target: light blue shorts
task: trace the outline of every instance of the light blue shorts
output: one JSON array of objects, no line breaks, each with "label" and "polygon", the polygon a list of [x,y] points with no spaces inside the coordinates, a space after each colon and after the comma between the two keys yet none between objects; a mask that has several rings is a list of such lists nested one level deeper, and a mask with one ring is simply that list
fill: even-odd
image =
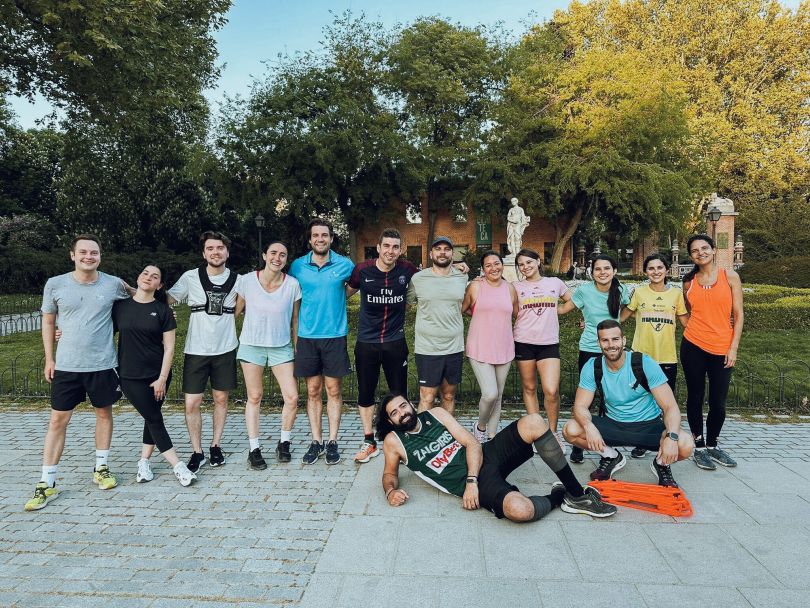
[{"label": "light blue shorts", "polygon": [[292,342],[280,347],[269,347],[240,344],[236,356],[238,360],[261,366],[267,366],[272,367],[281,364],[294,361],[294,352]]}]

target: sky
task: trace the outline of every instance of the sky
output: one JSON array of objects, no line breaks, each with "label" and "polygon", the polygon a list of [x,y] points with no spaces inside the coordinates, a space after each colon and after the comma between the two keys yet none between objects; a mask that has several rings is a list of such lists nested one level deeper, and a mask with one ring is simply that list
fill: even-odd
[{"label": "sky", "polygon": [[[204,92],[212,107],[212,115],[216,115],[218,105],[225,95],[247,95],[255,79],[263,76],[266,70],[264,61],[272,61],[280,54],[288,54],[318,48],[324,26],[331,22],[333,13],[340,14],[347,10],[357,14],[363,13],[389,27],[399,23],[410,23],[418,17],[437,15],[468,26],[480,24],[491,25],[502,22],[506,32],[512,32],[516,39],[526,28],[528,23],[537,23],[552,17],[555,10],[567,8],[569,0],[346,0],[235,0],[228,14],[228,23],[215,34],[219,53],[218,65],[222,66],[218,87]],[[11,105],[17,116],[17,122],[24,128],[35,127],[35,121],[51,111],[51,106],[41,99],[32,105],[26,99],[10,98]],[[795,9],[801,0],[782,0],[782,4]]]}]

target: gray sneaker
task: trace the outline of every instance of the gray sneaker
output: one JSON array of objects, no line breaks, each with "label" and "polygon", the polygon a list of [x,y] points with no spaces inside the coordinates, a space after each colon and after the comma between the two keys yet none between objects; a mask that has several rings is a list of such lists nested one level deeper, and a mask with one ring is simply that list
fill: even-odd
[{"label": "gray sneaker", "polygon": [[617,511],[616,507],[602,501],[601,496],[597,490],[590,486],[583,487],[584,495],[580,497],[572,497],[567,491],[560,509],[568,513],[580,513],[589,515],[598,518],[605,518],[614,515]]},{"label": "gray sneaker", "polygon": [[706,448],[696,448],[693,454],[693,458],[697,466],[702,469],[707,470],[716,470],[716,467],[708,453]]},{"label": "gray sneaker", "polygon": [[722,466],[727,467],[737,467],[737,462],[733,459],[723,450],[716,446],[714,447],[707,447],[706,450],[710,458]]},{"label": "gray sneaker", "polygon": [[338,463],[342,460],[338,448],[338,444],[336,440],[331,440],[326,443],[325,453],[326,451],[326,456],[325,460],[327,465],[333,465]]}]

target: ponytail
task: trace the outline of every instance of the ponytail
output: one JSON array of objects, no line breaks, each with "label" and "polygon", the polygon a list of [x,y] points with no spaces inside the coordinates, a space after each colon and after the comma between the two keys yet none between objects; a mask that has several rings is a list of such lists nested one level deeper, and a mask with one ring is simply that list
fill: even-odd
[{"label": "ponytail", "polygon": [[[691,256],[691,246],[695,241],[702,240],[709,244],[712,249],[715,249],[715,245],[714,241],[710,236],[703,234],[696,234],[691,236],[690,236],[687,242],[687,255]],[[699,270],[698,264],[694,264],[693,267],[682,279],[683,283],[690,282],[692,281]]]},{"label": "ponytail", "polygon": [[[609,290],[607,303],[609,312],[612,318],[618,319],[620,315],[621,307],[622,287],[618,277],[614,275]],[[617,262],[611,256],[604,254],[599,254],[591,259],[591,272],[593,274],[596,261],[606,261],[610,263],[615,272],[618,268]]]}]

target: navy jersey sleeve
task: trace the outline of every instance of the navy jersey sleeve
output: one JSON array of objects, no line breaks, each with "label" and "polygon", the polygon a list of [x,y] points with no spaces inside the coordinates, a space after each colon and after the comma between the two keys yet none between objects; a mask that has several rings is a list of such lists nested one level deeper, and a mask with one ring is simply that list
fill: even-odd
[{"label": "navy jersey sleeve", "polygon": [[353,270],[349,280],[348,285],[354,289],[360,289],[360,272],[361,264],[356,264]]}]

